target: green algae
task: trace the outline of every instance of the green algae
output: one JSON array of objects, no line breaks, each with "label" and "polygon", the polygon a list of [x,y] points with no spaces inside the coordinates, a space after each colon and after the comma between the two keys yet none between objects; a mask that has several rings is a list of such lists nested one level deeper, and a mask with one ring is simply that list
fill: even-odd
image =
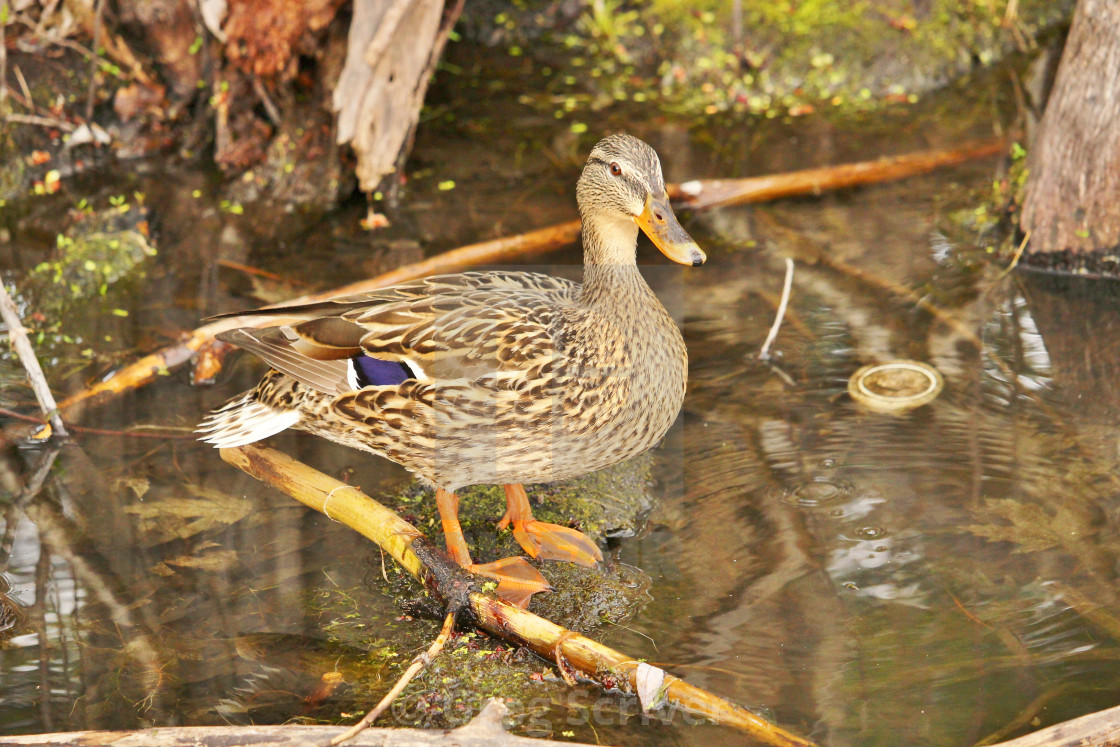
[{"label": "green algae", "polygon": [[744,2],[737,33],[731,4],[722,0],[700,0],[690,3],[668,0],[640,4],[611,0],[591,0],[575,23],[563,31],[542,31],[540,3],[520,3],[502,11],[503,24],[496,24],[480,14],[470,21],[483,27],[475,36],[522,47],[535,40],[534,51],[547,62],[550,75],[541,81],[543,93],[526,95],[541,107],[554,106],[558,97],[596,109],[621,101],[652,102],[664,110],[690,115],[712,115],[729,111],[773,116],[805,114],[822,109],[848,111],[872,108],[883,102],[909,102],[978,68],[987,67],[1013,53],[1033,50],[1039,38],[1070,20],[1075,0],[1022,0],[1010,8],[1007,0],[933,0],[920,4],[905,0],[843,2],[839,0],[758,0]]}]

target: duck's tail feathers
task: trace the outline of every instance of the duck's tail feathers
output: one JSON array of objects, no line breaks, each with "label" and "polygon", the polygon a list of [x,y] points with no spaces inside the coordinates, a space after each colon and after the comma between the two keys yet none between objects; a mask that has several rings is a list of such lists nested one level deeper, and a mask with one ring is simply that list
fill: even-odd
[{"label": "duck's tail feathers", "polygon": [[252,443],[276,434],[297,424],[301,418],[297,409],[282,409],[263,404],[253,399],[252,392],[248,392],[232,400],[222,407],[210,413],[196,428],[195,433],[201,434],[199,439],[220,448],[241,446]]}]

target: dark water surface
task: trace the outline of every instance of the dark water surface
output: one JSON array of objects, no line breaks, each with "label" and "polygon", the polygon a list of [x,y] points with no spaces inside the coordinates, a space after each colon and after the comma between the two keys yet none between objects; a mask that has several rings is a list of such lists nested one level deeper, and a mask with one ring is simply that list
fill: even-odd
[{"label": "dark water surface", "polygon": [[[656,454],[657,507],[644,534],[614,543],[615,557],[649,575],[649,601],[623,626],[602,627],[595,636],[829,745],[967,745],[997,733],[1008,736],[1115,704],[1120,694],[1120,618],[1117,604],[1118,314],[1112,288],[1001,272],[984,248],[994,240],[964,219],[987,193],[999,167],[988,160],[897,183],[764,206],[723,208],[685,222],[711,258],[702,269],[670,267],[644,241],[639,251],[649,278],[682,321],[691,361],[689,393],[680,422]],[[380,646],[349,650],[326,633],[345,623],[406,646],[405,660],[434,634],[435,623],[403,620],[391,597],[378,592],[381,558],[362,538],[247,478],[185,433],[206,411],[254,382],[261,368],[244,357],[228,364],[216,387],[194,388],[184,371],[84,414],[81,425],[112,430],[143,424],[180,427],[182,439],[83,434],[59,453],[8,447],[0,467],[4,497],[0,570],[11,588],[4,610],[18,628],[0,652],[0,735],[75,729],[336,719],[357,707],[320,681],[333,667],[387,689],[400,667]],[[110,195],[144,191],[159,242],[145,281],[109,289],[107,300],[72,305],[61,330],[80,341],[43,341],[41,349],[58,391],[73,391],[140,351],[156,349],[205,315],[342,284],[462,244],[574,218],[574,180],[592,142],[620,128],[647,138],[660,151],[668,181],[769,173],[960,143],[999,130],[1014,113],[1002,85],[983,79],[920,104],[843,124],[807,120],[714,122],[698,127],[613,107],[583,115],[584,134],[546,107],[527,106],[510,87],[457,91],[455,78],[442,83],[408,169],[409,183],[390,229],[368,235],[357,228],[361,205],[319,220],[248,206],[243,216],[222,208],[209,175],[165,160],[74,180],[69,194],[30,201],[5,256],[4,277],[20,286],[54,243],[61,215],[82,195],[103,206]],[[612,695],[542,688],[524,731],[605,743],[738,744],[741,736],[670,713],[645,716]],[[932,404],[902,417],[865,413],[846,394],[847,379],[860,365],[894,358],[927,360],[945,375],[945,392]],[[272,444],[332,475],[346,475],[372,494],[403,488],[409,476],[397,466],[300,435],[284,434]],[[777,371],[756,361],[780,295],[785,256],[797,261],[790,309],[775,345]],[[32,411],[11,358],[3,362],[3,407]],[[290,287],[218,266],[218,258],[252,265],[291,280]],[[580,253],[573,248],[533,261],[571,275]],[[21,490],[41,466],[46,478],[36,496]],[[81,347],[97,348],[94,365],[71,364]]]}]

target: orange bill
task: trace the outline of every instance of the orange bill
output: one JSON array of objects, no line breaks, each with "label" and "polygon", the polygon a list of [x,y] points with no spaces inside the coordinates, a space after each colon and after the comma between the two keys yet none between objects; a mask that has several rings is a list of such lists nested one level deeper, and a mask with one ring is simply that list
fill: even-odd
[{"label": "orange bill", "polygon": [[672,260],[681,264],[697,266],[706,262],[706,255],[687,233],[676,218],[666,194],[659,197],[647,197],[645,208],[642,213],[633,219],[665,256]]}]

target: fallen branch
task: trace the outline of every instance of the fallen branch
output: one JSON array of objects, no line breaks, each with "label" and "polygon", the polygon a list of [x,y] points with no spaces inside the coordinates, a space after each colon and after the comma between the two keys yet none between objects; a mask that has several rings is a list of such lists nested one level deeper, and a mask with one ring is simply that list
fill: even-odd
[{"label": "fallen branch", "polygon": [[670,198],[681,200],[683,206],[698,210],[725,205],[770,201],[786,197],[817,195],[823,192],[867,184],[891,181],[930,172],[936,169],[1003,153],[1007,146],[1003,139],[973,142],[959,148],[919,152],[881,159],[744,179],[692,181],[669,187]]},{"label": "fallen branch", "polygon": [[[220,450],[225,461],[373,540],[443,603],[468,605],[480,629],[533,650],[549,661],[566,660],[578,673],[605,686],[639,693],[644,708],[650,709],[669,704],[747,733],[760,742],[787,747],[809,747],[812,743],[771,724],[747,710],[601,644],[476,589],[475,579],[463,571],[414,527],[358,489],[338,481],[275,450],[254,445]],[[660,683],[651,694],[638,683],[641,678],[648,682],[652,673]]]},{"label": "fallen branch", "polygon": [[2,283],[0,283],[0,314],[8,329],[9,340],[26,372],[36,398],[44,415],[49,421],[54,433],[60,437],[67,437],[67,433],[54,398],[27,335],[27,330],[23,325],[18,309]]},{"label": "fallen branch", "polygon": [[[315,302],[342,295],[363,293],[435,274],[454,272],[479,264],[498,263],[519,256],[556,249],[574,241],[579,236],[580,224],[578,220],[515,236],[502,238],[461,247],[373,278],[320,293],[305,295],[283,303],[287,304]],[[258,317],[234,317],[220,320],[199,328],[184,336],[178,343],[146,356],[119,370],[109,377],[65,399],[60,405],[61,412],[71,417],[79,404],[104,401],[118,394],[143,386],[174,368],[187,362],[199,351],[214,340],[215,335],[225,330],[276,322]]]},{"label": "fallen branch", "polygon": [[46,117],[35,115],[25,115],[13,113],[4,114],[4,121],[20,124],[26,124],[56,129],[66,132],[71,132],[75,130],[76,126],[70,123],[60,119],[52,117]]},{"label": "fallen branch", "polygon": [[[250,744],[256,747],[302,747],[325,744],[342,731],[341,727],[292,725],[274,726],[252,726],[215,727],[166,727],[132,731],[89,731],[4,737],[4,745],[36,745],[40,747],[68,747],[79,744],[88,747],[181,747],[186,744],[195,747],[226,747],[233,744]],[[512,735],[505,731],[501,721],[509,709],[497,699],[491,699],[483,710],[464,726],[451,730],[435,730],[379,728],[367,730],[350,743],[354,747],[419,747],[425,745],[438,745],[449,747],[582,747],[579,743],[542,740]]]},{"label": "fallen branch", "polygon": [[[682,201],[684,206],[699,211],[719,205],[768,200],[810,194],[862,184],[899,179],[968,160],[986,157],[1002,152],[1005,146],[1002,140],[980,143],[956,149],[920,152],[892,158],[748,179],[694,181],[668,187],[670,195]],[[284,302],[288,304],[318,301],[337,296],[362,293],[434,274],[457,272],[480,264],[497,264],[519,257],[553,250],[574,242],[579,236],[580,222],[575,220],[522,234],[464,246],[376,277],[317,294],[306,295]],[[276,322],[258,317],[233,317],[203,326],[184,336],[180,342],[149,355],[118,371],[108,378],[65,399],[60,406],[63,414],[73,418],[71,411],[82,403],[96,403],[149,383],[160,374],[188,361],[221,331]]]}]

